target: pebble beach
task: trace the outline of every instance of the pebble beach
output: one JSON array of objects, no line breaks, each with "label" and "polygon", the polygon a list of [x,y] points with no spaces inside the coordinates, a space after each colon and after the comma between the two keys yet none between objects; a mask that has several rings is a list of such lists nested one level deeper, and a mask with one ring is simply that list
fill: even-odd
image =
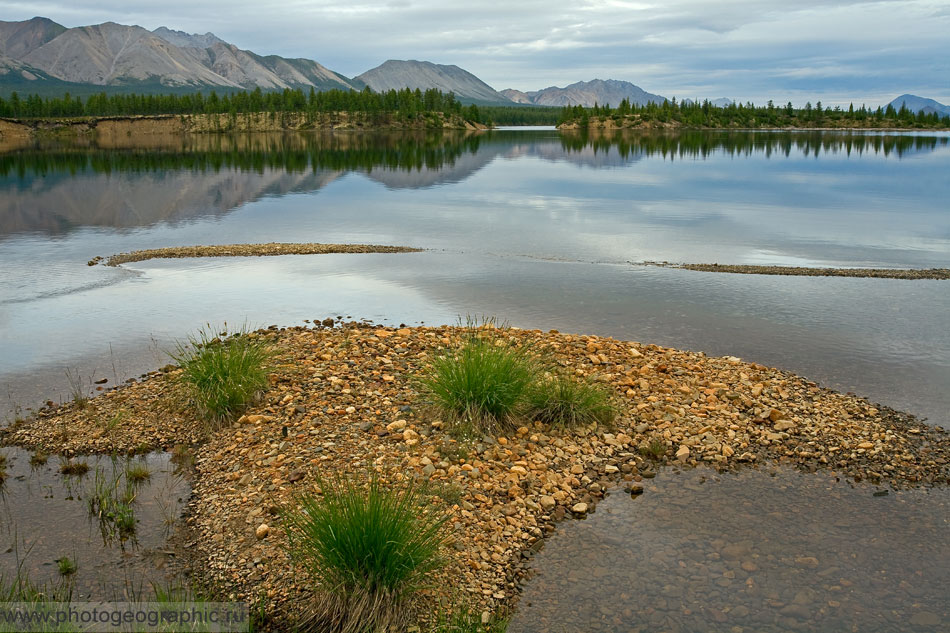
[{"label": "pebble beach", "polygon": [[462,327],[387,327],[327,320],[308,327],[270,328],[246,335],[266,340],[274,349],[268,390],[235,422],[213,430],[196,415],[171,365],[81,403],[48,406],[3,431],[3,443],[53,453],[72,454],[190,450],[194,456],[193,490],[180,536],[195,578],[231,597],[254,603],[264,597],[278,620],[289,618],[314,588],[288,559],[279,512],[301,494],[319,492],[318,479],[338,474],[359,478],[376,472],[384,481],[424,483],[429,500],[449,512],[449,561],[432,587],[419,597],[420,614],[441,601],[462,599],[487,614],[504,614],[516,608],[528,553],[536,551],[560,520],[592,514],[606,493],[643,494],[645,483],[665,465],[713,467],[721,472],[777,464],[809,472],[820,470],[887,489],[945,486],[950,482],[950,438],[945,430],[853,395],[837,393],[788,372],[745,361],[602,337],[509,328],[486,328],[484,334],[504,344],[525,345],[569,373],[608,387],[620,411],[615,425],[558,431],[530,419],[499,435],[458,439],[419,394],[417,379],[435,358],[457,347],[469,331]]}]

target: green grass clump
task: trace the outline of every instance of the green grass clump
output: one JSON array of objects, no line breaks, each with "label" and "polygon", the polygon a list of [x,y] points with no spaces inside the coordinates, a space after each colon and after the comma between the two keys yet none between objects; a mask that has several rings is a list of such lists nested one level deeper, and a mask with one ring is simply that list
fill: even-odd
[{"label": "green grass clump", "polygon": [[65,555],[61,558],[56,560],[58,571],[61,576],[68,576],[74,574],[78,569],[77,563]]},{"label": "green grass clump", "polygon": [[364,487],[343,479],[316,482],[323,492],[322,497],[305,496],[298,499],[295,508],[285,510],[282,515],[289,537],[289,552],[292,558],[306,569],[326,596],[315,603],[306,628],[337,631],[378,631],[404,621],[408,597],[422,587],[428,574],[443,565],[442,550],[445,540],[442,528],[448,516],[424,501],[421,493],[412,486],[396,489],[386,488],[375,475]]},{"label": "green grass clump", "polygon": [[645,456],[657,460],[661,459],[666,453],[668,448],[665,440],[659,436],[653,436],[647,441],[642,442],[639,446],[639,452]]},{"label": "green grass clump", "polygon": [[223,339],[206,330],[200,330],[196,336],[190,337],[187,344],[179,343],[176,352],[171,355],[183,370],[181,378],[189,388],[192,397],[205,417],[213,421],[229,420],[244,409],[267,385],[267,362],[272,353],[265,342],[242,331]]},{"label": "green grass clump", "polygon": [[89,471],[89,467],[87,461],[67,459],[61,462],[60,469],[61,474],[69,476],[83,476]]},{"label": "green grass clump", "polygon": [[87,504],[90,514],[98,518],[103,537],[116,536],[122,541],[128,538],[136,531],[136,519],[133,505],[136,497],[136,492],[133,483],[119,471],[113,462],[114,475],[109,476],[103,468],[97,466],[92,487],[87,493]]},{"label": "green grass clump", "polygon": [[612,425],[616,417],[617,409],[608,390],[598,385],[558,373],[549,379],[537,382],[527,394],[528,415],[537,421],[559,428],[570,428],[589,425],[595,423],[606,426]]},{"label": "green grass clump", "polygon": [[421,390],[431,401],[457,428],[469,425],[477,432],[491,432],[512,428],[518,418],[526,394],[541,374],[539,365],[526,348],[495,343],[503,339],[481,338],[473,335],[455,352],[435,359],[429,372],[420,379]]},{"label": "green grass clump", "polygon": [[508,618],[491,618],[487,624],[482,624],[481,613],[463,604],[447,608],[439,606],[431,625],[426,629],[427,633],[503,633],[507,630]]},{"label": "green grass clump", "polygon": [[127,481],[133,484],[140,484],[150,479],[151,473],[146,463],[137,462],[137,463],[128,463],[125,470],[125,476]]}]

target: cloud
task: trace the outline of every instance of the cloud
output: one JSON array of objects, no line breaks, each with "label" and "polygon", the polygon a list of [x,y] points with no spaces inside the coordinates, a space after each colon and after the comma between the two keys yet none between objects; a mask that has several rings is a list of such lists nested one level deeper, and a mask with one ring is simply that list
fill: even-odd
[{"label": "cloud", "polygon": [[45,15],[70,27],[110,20],[153,28],[162,25],[191,32],[209,32],[259,53],[312,58],[350,77],[389,59],[422,59],[464,67],[498,89],[509,87],[530,90],[598,77],[629,80],[654,93],[701,98],[726,96],[743,101],[821,100],[828,104],[885,100],[908,91],[949,101],[950,67],[946,53],[946,33],[950,32],[950,12],[944,0],[801,0],[795,3],[755,0],[679,0],[657,1],[607,0],[526,0],[501,6],[496,2],[473,0],[464,4],[430,0],[356,0],[346,3],[323,0],[288,0],[278,9],[245,0],[168,1],[162,3],[107,0],[77,4],[47,0],[39,3],[0,2],[6,20]]}]

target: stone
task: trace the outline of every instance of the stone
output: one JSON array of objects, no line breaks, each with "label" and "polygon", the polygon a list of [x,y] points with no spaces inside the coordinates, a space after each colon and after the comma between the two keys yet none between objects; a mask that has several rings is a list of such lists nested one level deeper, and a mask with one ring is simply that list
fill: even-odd
[{"label": "stone", "polygon": [[583,515],[588,512],[588,504],[581,502],[572,506],[571,510],[574,514]]},{"label": "stone", "polygon": [[388,424],[386,427],[386,430],[392,433],[401,431],[406,427],[407,423],[405,420],[400,419]]},{"label": "stone", "polygon": [[675,455],[676,459],[682,463],[686,462],[690,455],[690,449],[686,446],[681,446],[677,451]]},{"label": "stone", "polygon": [[542,509],[546,511],[549,511],[555,507],[557,503],[554,497],[549,495],[545,495],[540,498],[539,502]]},{"label": "stone", "polygon": [[940,625],[941,619],[937,614],[925,611],[920,611],[912,616],[910,619],[910,623],[915,626],[935,627]]},{"label": "stone", "polygon": [[270,532],[270,527],[266,524],[261,524],[255,529],[255,534],[258,539],[264,539],[268,536]]}]

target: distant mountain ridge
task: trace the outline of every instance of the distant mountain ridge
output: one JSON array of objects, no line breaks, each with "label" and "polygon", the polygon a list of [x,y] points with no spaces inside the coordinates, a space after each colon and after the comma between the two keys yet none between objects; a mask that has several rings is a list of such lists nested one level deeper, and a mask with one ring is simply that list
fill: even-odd
[{"label": "distant mountain ridge", "polygon": [[580,81],[562,88],[554,86],[537,91],[525,92],[512,89],[504,90],[500,93],[515,103],[548,106],[572,106],[579,105],[589,107],[596,104],[603,105],[608,104],[615,107],[620,104],[623,99],[627,99],[631,104],[645,105],[651,102],[660,104],[667,100],[664,96],[648,93],[638,86],[627,81],[595,79],[591,81]]},{"label": "distant mountain ridge", "polygon": [[37,17],[23,22],[0,22],[0,55],[0,83],[40,81],[102,86],[155,85],[170,87],[252,89],[317,88],[360,89],[362,85],[328,69],[314,60],[285,58],[278,56],[262,56],[227,43],[211,33],[191,34],[160,27],[154,31],[110,22],[83,27],[67,28],[46,18]]},{"label": "distant mountain ridge", "polygon": [[902,106],[906,106],[910,110],[916,113],[921,111],[927,114],[937,113],[942,116],[945,115],[950,115],[950,105],[943,104],[932,99],[910,94],[904,94],[891,101],[889,105],[893,106],[895,110],[900,110]]},{"label": "distant mountain ridge", "polygon": [[461,99],[491,103],[502,103],[509,102],[508,98],[496,91],[473,74],[455,65],[441,65],[426,61],[408,60],[388,60],[379,66],[363,73],[355,78],[377,92],[384,92],[392,89],[399,90],[405,88],[425,90],[435,88],[445,93],[452,92]]}]

